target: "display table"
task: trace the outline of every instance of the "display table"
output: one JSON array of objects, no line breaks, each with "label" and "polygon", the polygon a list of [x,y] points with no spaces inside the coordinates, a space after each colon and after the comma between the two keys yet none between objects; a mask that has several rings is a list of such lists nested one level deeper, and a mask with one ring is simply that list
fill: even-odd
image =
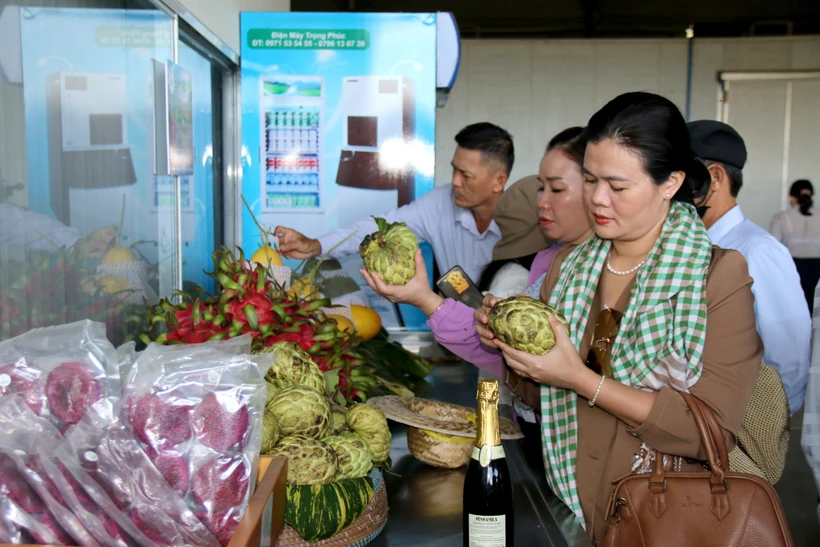
[{"label": "display table", "polygon": [[[370,546],[436,546],[445,547],[462,545],[462,492],[466,468],[450,470],[431,467],[414,458],[408,451],[404,425],[391,422],[393,436],[391,454],[393,469],[385,474],[388,496],[389,516],[384,530]],[[592,546],[590,541],[571,512],[550,490],[547,484],[538,446],[527,445],[522,441],[504,441],[507,457],[514,483],[515,507],[515,547],[540,546]],[[436,399],[466,406],[476,407],[477,369],[463,362],[436,366],[429,380],[433,385]],[[501,407],[500,412],[509,416],[509,407]]]}]

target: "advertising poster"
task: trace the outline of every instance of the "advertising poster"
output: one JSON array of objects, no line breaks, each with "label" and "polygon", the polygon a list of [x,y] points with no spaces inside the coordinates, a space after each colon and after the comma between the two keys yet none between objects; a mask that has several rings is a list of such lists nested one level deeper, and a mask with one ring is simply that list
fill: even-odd
[{"label": "advertising poster", "polygon": [[[434,188],[436,88],[436,15],[429,13],[245,13],[241,14],[242,58],[243,148],[246,154],[243,169],[243,194],[257,218],[267,227],[288,226],[314,239],[334,229],[407,204]],[[400,320],[388,303],[370,300],[382,315],[386,327],[402,324],[410,329],[424,328],[425,318],[417,309],[402,305]],[[259,242],[259,230],[246,210],[243,219],[243,242],[253,249]],[[346,272],[366,287],[358,271],[362,261],[355,254],[342,261]],[[432,267],[432,253],[425,248],[427,262]],[[353,235],[358,241],[368,234]]]},{"label": "advertising poster", "polygon": [[[88,234],[101,227],[122,225],[122,245],[134,245],[152,268],[173,263],[175,229],[172,212],[175,202],[173,176],[155,176],[156,108],[154,62],[165,66],[171,55],[171,25],[169,17],[160,11],[85,9],[19,8],[25,111],[29,204],[32,209]],[[179,65],[168,64],[168,137],[174,170],[181,174],[183,221],[183,279],[208,287],[209,279],[201,270],[208,269],[214,242],[212,147],[211,64],[186,45],[179,44]]]},{"label": "advertising poster", "polygon": [[169,171],[170,175],[190,175],[193,171],[194,155],[193,130],[192,77],[190,73],[177,64],[167,61],[166,66],[166,76],[167,116]]}]

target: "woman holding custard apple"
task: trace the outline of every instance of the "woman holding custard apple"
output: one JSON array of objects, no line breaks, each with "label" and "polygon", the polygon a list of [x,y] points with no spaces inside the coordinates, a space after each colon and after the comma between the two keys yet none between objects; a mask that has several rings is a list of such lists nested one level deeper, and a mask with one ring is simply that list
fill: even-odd
[{"label": "woman holding custard apple", "polygon": [[574,249],[563,248],[553,260],[540,291],[540,298],[568,320],[569,335],[557,317],[550,318],[557,343],[545,355],[533,355],[504,344],[486,327],[489,309],[495,302],[476,312],[477,330],[486,345],[500,348],[509,370],[507,384],[531,405],[541,407],[545,468],[551,488],[579,518],[594,542],[602,542],[606,526],[606,510],[615,479],[631,472],[650,471],[656,449],[674,456],[675,469],[700,469],[699,464],[686,461],[707,459],[698,429],[680,392],[690,392],[712,408],[731,450],[759,373],[763,348],[756,331],[750,278],[744,258],[737,252],[713,247],[692,203],[693,197],[707,189],[708,171],[692,156],[685,120],[669,100],[649,93],[627,93],[612,100],[589,120],[584,161],[584,200],[596,234]]}]

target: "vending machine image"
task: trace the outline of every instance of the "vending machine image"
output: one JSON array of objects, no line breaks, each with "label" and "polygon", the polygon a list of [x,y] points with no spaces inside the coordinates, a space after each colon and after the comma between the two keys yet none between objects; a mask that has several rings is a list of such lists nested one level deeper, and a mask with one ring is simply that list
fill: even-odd
[{"label": "vending machine image", "polygon": [[322,126],[324,111],[324,79],[316,76],[269,75],[260,77],[261,135],[262,213],[290,213],[322,212],[324,208],[322,182],[323,166],[321,160],[321,154],[323,147]]}]

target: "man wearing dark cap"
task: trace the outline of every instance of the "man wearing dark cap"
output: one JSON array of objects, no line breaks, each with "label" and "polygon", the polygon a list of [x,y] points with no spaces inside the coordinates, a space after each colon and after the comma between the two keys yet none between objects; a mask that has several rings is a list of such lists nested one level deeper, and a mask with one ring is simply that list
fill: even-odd
[{"label": "man wearing dark cap", "polygon": [[808,377],[811,322],[796,267],[786,247],[765,230],[745,217],[736,199],[743,184],[742,170],[748,156],[743,139],[730,125],[711,120],[700,120],[688,124],[693,153],[705,163],[711,175],[711,184],[708,196],[697,206],[706,208],[703,220],[714,245],[737,250],[745,257],[753,283],[752,290],[755,297],[755,315],[758,332],[765,346],[763,362],[777,369],[783,381],[792,415],[803,405]]}]

